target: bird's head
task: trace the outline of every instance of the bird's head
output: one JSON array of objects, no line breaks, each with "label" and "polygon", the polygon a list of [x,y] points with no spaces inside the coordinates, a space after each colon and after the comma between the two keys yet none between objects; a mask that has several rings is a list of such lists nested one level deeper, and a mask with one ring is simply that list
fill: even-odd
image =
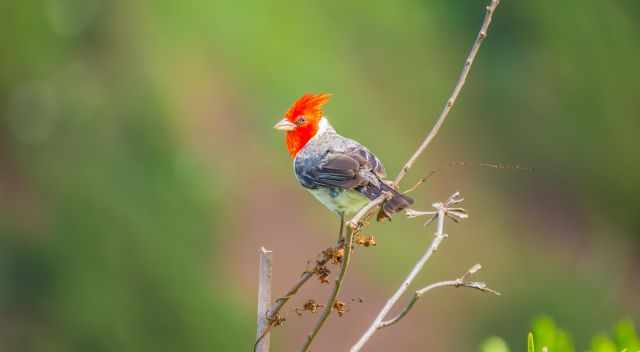
[{"label": "bird's head", "polygon": [[286,147],[293,158],[299,150],[303,148],[308,141],[315,136],[319,129],[320,122],[323,116],[322,105],[329,101],[330,94],[325,93],[317,94],[311,94],[307,93],[294,102],[293,104],[285,114],[285,117],[274,126],[275,129],[286,131]]}]

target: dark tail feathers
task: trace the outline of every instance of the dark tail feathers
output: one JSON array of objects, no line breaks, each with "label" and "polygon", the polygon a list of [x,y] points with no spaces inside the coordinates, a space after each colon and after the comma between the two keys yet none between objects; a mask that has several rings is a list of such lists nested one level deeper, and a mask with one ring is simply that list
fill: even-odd
[{"label": "dark tail feathers", "polygon": [[413,199],[405,195],[400,193],[383,182],[381,187],[383,191],[392,192],[393,196],[383,204],[382,210],[385,214],[378,214],[379,221],[381,217],[388,217],[393,214],[397,212],[401,211],[408,207],[414,203]]},{"label": "dark tail feathers", "polygon": [[394,195],[385,202],[378,216],[378,221],[384,218],[388,218],[393,214],[403,210],[414,203],[413,199],[405,195],[400,193],[382,181],[380,183],[380,187],[367,187],[360,191],[371,200],[378,198],[382,192],[390,192]]}]

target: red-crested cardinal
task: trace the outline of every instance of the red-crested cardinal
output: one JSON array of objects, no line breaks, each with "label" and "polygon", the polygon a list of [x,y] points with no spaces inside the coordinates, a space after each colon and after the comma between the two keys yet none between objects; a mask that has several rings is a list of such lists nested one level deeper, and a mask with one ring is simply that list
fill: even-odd
[{"label": "red-crested cardinal", "polygon": [[321,108],[329,99],[330,94],[306,94],[299,98],[287,111],[284,118],[275,125],[275,129],[286,131],[286,146],[293,159],[294,172],[300,184],[308,190],[326,207],[339,215],[343,224],[345,215],[355,213],[370,201],[380,196],[383,191],[391,192],[392,196],[383,204],[381,216],[387,216],[404,209],[412,204],[414,200],[397,191],[384,182],[385,170],[380,160],[364,146],[357,142],[339,135],[329,123]]}]

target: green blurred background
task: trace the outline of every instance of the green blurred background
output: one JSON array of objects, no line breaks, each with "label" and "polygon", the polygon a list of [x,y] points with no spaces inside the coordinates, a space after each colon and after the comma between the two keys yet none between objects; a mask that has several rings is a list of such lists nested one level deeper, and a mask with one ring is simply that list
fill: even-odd
[{"label": "green blurred background", "polygon": [[[327,113],[337,130],[370,146],[393,176],[433,123],[453,85],[481,21],[485,2],[476,0],[344,1],[194,1],[4,0],[0,4],[0,351],[247,351],[254,337],[258,247],[274,250],[274,294],[283,293],[305,267],[305,262],[334,241],[337,219],[296,184],[281,135],[270,128],[303,92],[333,92]],[[419,209],[460,189],[472,218],[447,228],[450,237],[417,281],[417,285],[456,277],[478,261],[485,266],[480,276],[504,295],[498,298],[464,290],[443,290],[429,295],[404,322],[375,336],[367,351],[476,350],[485,336],[504,336],[511,346],[521,346],[533,316],[546,312],[573,334],[578,350],[587,348],[588,338],[623,317],[640,318],[640,141],[640,3],[636,0],[503,1],[469,81],[445,128],[405,181],[407,186],[431,170],[441,170],[415,193]],[[432,230],[400,217],[391,224],[373,225],[378,247],[357,251],[342,298],[351,305],[344,318],[332,318],[313,350],[341,351],[354,342],[430,241]],[[317,317],[292,313],[308,297],[323,301],[329,289],[314,282],[286,310],[287,322],[273,337],[274,351],[296,350]],[[516,164],[535,168],[535,172],[446,166],[455,161]]]}]

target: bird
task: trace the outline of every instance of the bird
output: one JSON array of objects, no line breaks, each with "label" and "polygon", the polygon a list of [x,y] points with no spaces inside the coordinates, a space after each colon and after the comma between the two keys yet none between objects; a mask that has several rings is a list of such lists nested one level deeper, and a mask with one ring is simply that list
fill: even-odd
[{"label": "bird", "polygon": [[340,219],[340,228],[339,237],[341,239],[345,216],[356,213],[370,201],[375,199],[385,192],[390,192],[391,196],[382,204],[378,219],[387,218],[413,204],[413,199],[399,192],[387,183],[383,164],[378,157],[357,141],[339,135],[329,122],[322,108],[329,100],[331,95],[326,93],[313,94],[308,92],[296,100],[286,112],[283,118],[275,124],[274,128],[285,132],[285,144],[288,152],[293,159],[293,169],[298,182],[329,210],[336,213]]}]

